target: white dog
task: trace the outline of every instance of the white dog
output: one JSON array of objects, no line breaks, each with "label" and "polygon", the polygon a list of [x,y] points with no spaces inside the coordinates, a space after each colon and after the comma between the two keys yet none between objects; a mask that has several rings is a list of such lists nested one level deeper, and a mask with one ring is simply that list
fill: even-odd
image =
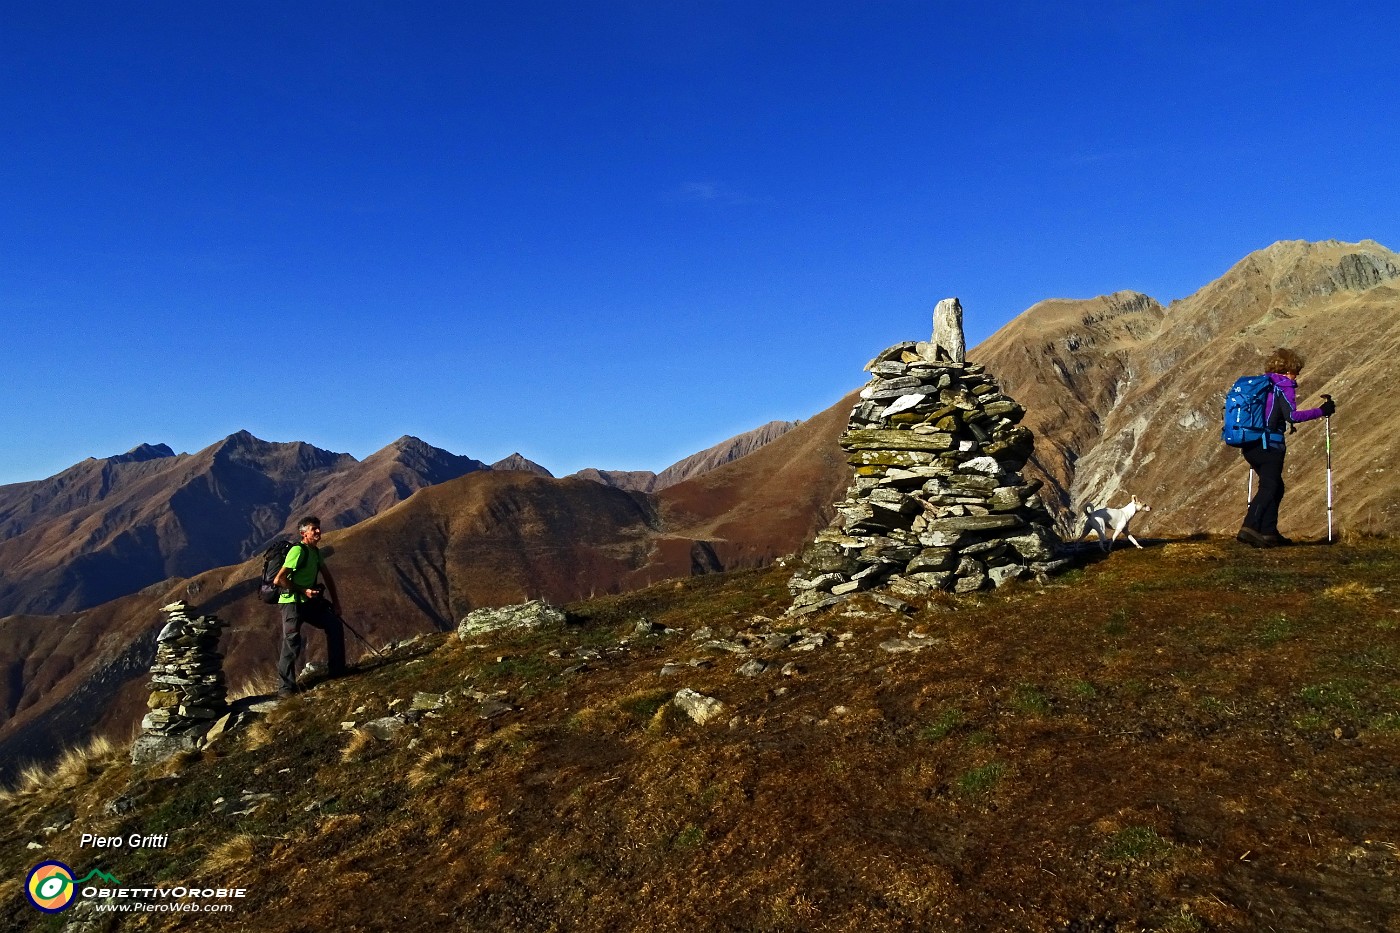
[{"label": "white dog", "polygon": [[[1129,524],[1135,515],[1141,512],[1150,512],[1151,508],[1133,496],[1126,506],[1119,508],[1104,507],[1096,509],[1089,505],[1085,507],[1085,523],[1080,535],[1081,540],[1091,532],[1097,533],[1100,548],[1105,551],[1109,551],[1119,535],[1124,534],[1132,544],[1141,549],[1141,545],[1128,530]],[[1108,533],[1111,528],[1112,533],[1111,538]]]}]

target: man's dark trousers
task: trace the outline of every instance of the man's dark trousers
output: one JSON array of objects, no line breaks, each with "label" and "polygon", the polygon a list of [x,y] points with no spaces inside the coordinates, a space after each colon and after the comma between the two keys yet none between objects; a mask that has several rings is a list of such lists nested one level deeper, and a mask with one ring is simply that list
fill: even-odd
[{"label": "man's dark trousers", "polygon": [[278,671],[280,688],[293,691],[296,686],[296,664],[303,647],[302,625],[309,625],[322,629],[326,635],[328,677],[338,677],[345,673],[344,631],[343,622],[323,597],[302,602],[282,604],[282,640]]}]

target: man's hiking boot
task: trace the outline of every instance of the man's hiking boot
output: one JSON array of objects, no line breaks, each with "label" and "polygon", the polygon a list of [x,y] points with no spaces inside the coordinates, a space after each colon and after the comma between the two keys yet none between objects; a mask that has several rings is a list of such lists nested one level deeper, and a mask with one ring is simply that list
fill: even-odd
[{"label": "man's hiking boot", "polygon": [[1274,536],[1268,536],[1248,527],[1241,527],[1236,537],[1237,541],[1256,548],[1265,548],[1277,546],[1279,540]]},{"label": "man's hiking boot", "polygon": [[1272,536],[1265,536],[1274,539],[1275,546],[1292,546],[1296,543],[1294,540],[1285,536],[1280,533],[1276,533]]},{"label": "man's hiking boot", "polygon": [[295,695],[299,692],[299,688],[294,686],[292,687],[284,687],[286,686],[278,688],[277,695],[278,699],[283,699],[291,697]]}]

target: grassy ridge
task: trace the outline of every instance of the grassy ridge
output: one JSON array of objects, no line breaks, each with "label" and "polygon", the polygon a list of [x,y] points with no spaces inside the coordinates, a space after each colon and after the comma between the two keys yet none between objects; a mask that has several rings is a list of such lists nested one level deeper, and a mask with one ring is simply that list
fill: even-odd
[{"label": "grassy ridge", "polygon": [[[387,662],[284,703],[200,754],[142,775],[109,751],[48,784],[37,778],[0,804],[2,915],[15,928],[60,928],[25,905],[20,885],[30,864],[57,857],[82,874],[98,866],[131,884],[181,880],[248,888],[249,895],[216,928],[287,932],[353,922],[362,929],[581,930],[1378,930],[1399,924],[1400,617],[1385,588],[1400,566],[1400,546],[1381,541],[1260,552],[1208,539],[1112,554],[1056,581],[967,598],[938,597],[906,616],[864,599],[793,623],[780,619],[788,600],[781,568],[699,578],[572,606],[568,630],[499,634],[467,643],[431,635]],[[169,849],[97,852],[77,847],[78,834],[171,833]],[[408,708],[419,692],[446,699],[388,740],[369,736],[364,723]],[[683,686],[723,701],[723,714],[699,727],[669,702]],[[801,627],[828,637],[813,651],[794,651],[773,637]],[[172,929],[190,918],[147,913],[120,929]],[[679,632],[637,635],[640,617]],[[735,672],[754,657],[771,663],[756,677]],[[747,635],[756,646],[743,657],[727,649]]]}]

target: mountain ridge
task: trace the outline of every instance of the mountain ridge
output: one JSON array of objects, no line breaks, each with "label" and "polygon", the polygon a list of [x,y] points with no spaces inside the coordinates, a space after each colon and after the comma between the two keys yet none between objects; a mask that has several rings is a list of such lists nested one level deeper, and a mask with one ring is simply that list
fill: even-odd
[{"label": "mountain ridge", "polygon": [[[1091,299],[1053,299],[1034,304],[969,353],[1024,407],[1038,445],[1027,474],[1042,471],[1069,533],[1075,511],[1086,502],[1117,504],[1133,492],[1154,506],[1134,527],[1135,534],[1232,534],[1243,512],[1245,473],[1238,455],[1219,443],[1219,403],[1230,380],[1262,365],[1262,355],[1276,345],[1295,345],[1310,357],[1299,398],[1334,393],[1340,406],[1334,421],[1338,533],[1400,530],[1400,489],[1385,471],[1400,452],[1385,432],[1388,414],[1385,394],[1363,388],[1393,383],[1400,344],[1400,258],[1377,244],[1282,242],[1251,254],[1196,292],[1165,307],[1144,293],[1123,291]],[[328,538],[342,591],[365,608],[365,632],[383,639],[446,627],[463,608],[536,596],[564,600],[723,569],[762,565],[796,550],[827,522],[852,473],[837,442],[853,404],[853,393],[745,456],[655,493],[636,493],[581,479],[476,471],[438,485],[420,502],[409,499]],[[41,735],[46,711],[97,674],[88,654],[98,642],[131,651],[159,600],[181,594],[231,616],[230,665],[241,672],[269,663],[265,627],[250,600],[251,561],[162,582],[123,601],[65,617],[72,633],[65,648],[55,636],[28,631],[55,624],[37,616],[0,622],[1,660],[22,660],[23,670],[0,740],[8,750],[13,724]],[[1319,481],[1293,485],[1283,513],[1285,533],[1316,538],[1324,534],[1319,425],[1305,425],[1290,442],[1289,474]],[[130,684],[118,685],[104,727],[119,727],[140,703]],[[31,651],[46,659],[31,668]]]}]

